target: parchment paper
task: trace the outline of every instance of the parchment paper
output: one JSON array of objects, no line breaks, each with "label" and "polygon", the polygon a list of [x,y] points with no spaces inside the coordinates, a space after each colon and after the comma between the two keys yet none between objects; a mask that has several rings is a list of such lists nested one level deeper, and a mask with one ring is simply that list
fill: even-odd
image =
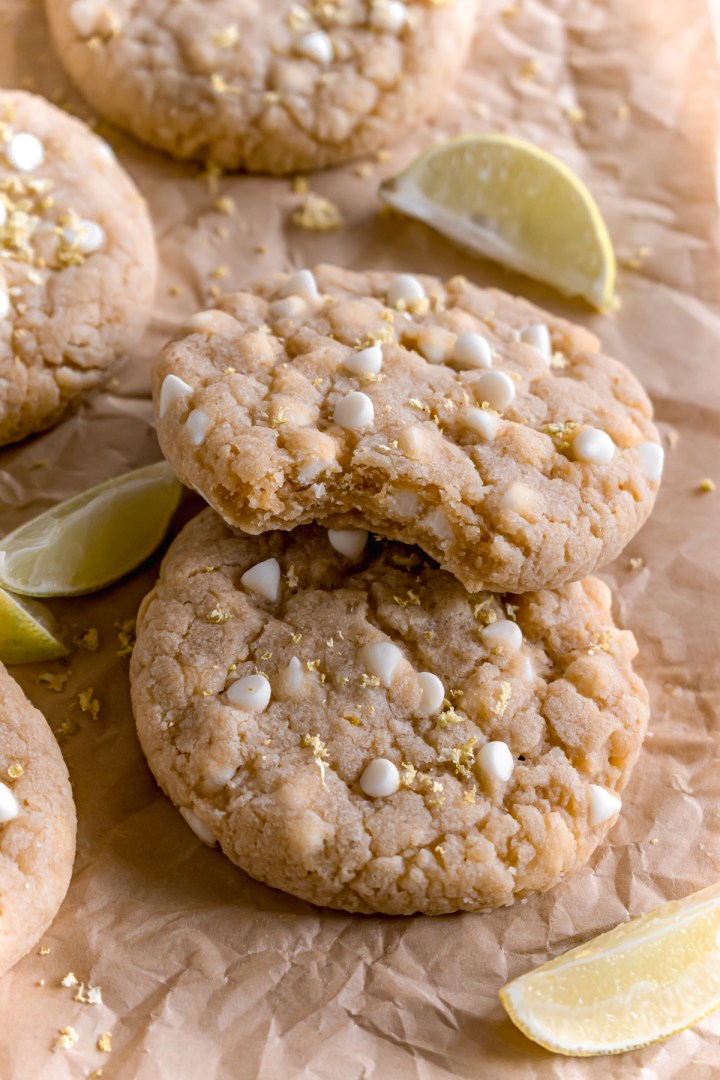
[{"label": "parchment paper", "polygon": [[[52,605],[71,638],[94,626],[100,630],[100,651],[77,650],[69,663],[16,668],[13,672],[59,733],[74,783],[79,819],[78,854],[70,894],[45,940],[50,953],[33,953],[0,981],[0,1077],[4,1080],[76,1080],[101,1067],[104,1080],[294,1080],[439,1080],[452,1077],[587,1080],[611,1076],[699,1080],[720,1075],[720,1014],[667,1042],[617,1059],[571,1060],[553,1056],[527,1042],[505,1018],[496,994],[502,982],[619,922],[720,878],[720,634],[720,322],[718,188],[720,69],[710,0],[522,0],[514,5],[484,0],[471,64],[434,126],[423,126],[362,177],[351,165],[310,179],[311,189],[336,201],[345,221],[337,232],[305,232],[289,222],[302,199],[285,179],[222,178],[217,192],[237,200],[238,218],[219,215],[197,167],[177,165],[110,130],[109,137],[149,200],[164,265],[152,327],[115,386],[47,435],[0,454],[0,529],[6,531],[63,497],[160,456],[149,421],[148,370],[153,354],[178,321],[204,303],[219,265],[231,268],[221,286],[234,287],[263,272],[324,261],[455,274],[525,293],[550,309],[587,323],[638,374],[654,398],[661,429],[670,442],[665,480],[653,518],[605,576],[616,591],[618,620],[635,631],[641,647],[639,665],[652,694],[652,730],[625,798],[623,816],[589,866],[550,893],[492,914],[402,919],[360,917],[322,911],[255,883],[199,842],[154,784],[136,741],[129,700],[127,666],[115,625],[131,618],[155,577],[157,562],[108,593]],[[377,214],[376,185],[435,139],[463,131],[512,131],[556,152],[587,180],[601,205],[620,257],[634,265],[621,273],[622,311],[610,318],[597,316],[541,287],[463,254],[418,223]],[[0,0],[0,84],[30,87],[90,116],[60,72],[37,0]],[[59,980],[69,972],[102,989],[103,1005],[80,1004]],[[74,1049],[52,1049],[59,1030],[70,1024],[80,1035]],[[60,692],[39,681],[44,671],[72,673]],[[82,711],[77,694],[92,686],[99,714]],[[110,1031],[112,1053],[99,1052],[96,1039]],[[718,481],[717,493],[697,492],[705,476]]]}]

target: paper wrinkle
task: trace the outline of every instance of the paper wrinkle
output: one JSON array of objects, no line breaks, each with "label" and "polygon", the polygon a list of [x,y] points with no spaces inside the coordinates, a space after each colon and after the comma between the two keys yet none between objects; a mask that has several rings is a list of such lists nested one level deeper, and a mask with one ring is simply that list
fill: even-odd
[{"label": "paper wrinkle", "polygon": [[[262,274],[325,263],[452,275],[521,292],[553,311],[582,322],[633,369],[652,395],[667,451],[664,484],[652,519],[603,576],[614,589],[616,618],[639,639],[638,669],[651,688],[651,730],[624,799],[620,820],[586,867],[551,891],[495,913],[436,918],[375,918],[322,911],[249,880],[219,852],[206,850],[157,788],[138,748],[130,708],[127,667],[116,625],[131,620],[157,574],[157,561],[103,594],[50,604],[70,640],[97,626],[102,644],[95,654],[78,649],[68,662],[14,669],[26,690],[60,734],[77,799],[80,845],[68,900],[45,938],[50,955],[30,954],[0,981],[0,1077],[4,1080],[80,1080],[99,1067],[110,1080],[478,1080],[604,1080],[611,1072],[629,1080],[709,1080],[719,1074],[720,1015],[665,1043],[609,1061],[557,1058],[526,1041],[504,1015],[496,994],[504,981],[620,922],[720,878],[720,658],[718,618],[720,595],[720,248],[718,164],[720,113],[719,13],[708,0],[663,5],[634,0],[483,0],[471,63],[434,124],[423,124],[362,177],[353,164],[308,177],[309,188],[337,203],[345,223],[332,233],[305,232],[289,220],[303,199],[287,180],[226,176],[213,192],[196,167],[153,154],[119,133],[104,130],[150,202],[163,267],[152,326],[114,383],[51,432],[0,453],[0,532],[101,480],[158,459],[148,385],[152,357],[184,318],[212,303],[211,286],[233,289]],[[601,206],[621,261],[619,288],[623,310],[607,318],[461,251],[417,222],[377,212],[376,187],[434,141],[463,132],[496,130],[527,137],[559,155],[589,183]],[[90,116],[61,73],[35,0],[14,0],[0,11],[0,85],[32,87]],[[68,971],[102,988],[103,1006],[77,1004],[59,981]],[[74,1049],[50,1051],[60,1029],[70,1023],[81,1035]],[[78,693],[92,687],[101,707],[96,721],[80,710]],[[37,680],[44,670],[72,672],[60,694]],[[222,215],[213,205],[218,194],[235,199],[236,216]],[[176,522],[187,520],[202,503],[190,495]],[[100,1054],[95,1041],[111,1031],[113,1053]],[[713,476],[719,492],[699,495],[697,485]],[[228,266],[227,278],[210,276],[218,266]]]}]

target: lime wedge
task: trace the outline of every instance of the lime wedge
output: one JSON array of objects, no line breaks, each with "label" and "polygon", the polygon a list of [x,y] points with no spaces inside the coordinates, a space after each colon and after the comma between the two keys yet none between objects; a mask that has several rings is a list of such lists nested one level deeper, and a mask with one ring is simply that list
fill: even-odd
[{"label": "lime wedge", "polygon": [[389,205],[432,226],[463,247],[553,286],[566,295],[582,296],[600,310],[612,306],[616,266],[612,243],[596,203],[584,183],[559,159],[531,143],[502,134],[460,136],[425,150],[402,174],[382,184],[379,195]]},{"label": "lime wedge", "polygon": [[0,541],[0,585],[15,593],[28,596],[69,596],[95,591],[121,578],[149,557],[163,539],[181,495],[181,485],[166,462],[160,462],[109,480],[61,503],[20,527]]},{"label": "lime wedge", "polygon": [[31,600],[22,600],[0,588],[0,662],[7,664],[19,664],[53,660],[66,655],[68,651],[60,640],[55,636],[56,624],[52,613],[41,603]]},{"label": "lime wedge", "polygon": [[714,884],[681,900],[670,902],[639,918],[623,924],[505,985],[500,992],[501,1001],[513,1022],[530,1038],[550,1050],[568,1055],[585,1056],[623,1052],[667,1038],[701,1020],[720,1005],[720,884]]}]

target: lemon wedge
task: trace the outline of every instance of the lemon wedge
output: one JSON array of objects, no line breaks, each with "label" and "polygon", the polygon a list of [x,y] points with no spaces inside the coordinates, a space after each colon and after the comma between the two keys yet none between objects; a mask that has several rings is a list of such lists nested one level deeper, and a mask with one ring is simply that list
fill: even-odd
[{"label": "lemon wedge", "polygon": [[22,600],[0,588],[0,662],[8,664],[20,664],[41,661],[49,661],[67,655],[68,651],[55,634],[56,626],[54,618],[49,610],[39,602],[31,600]]},{"label": "lemon wedge", "polygon": [[596,203],[584,183],[558,158],[527,141],[500,134],[459,136],[425,150],[402,174],[381,184],[380,196],[388,205],[428,224],[463,247],[551,285],[566,295],[583,297],[601,310],[613,305],[616,266],[612,243]]},{"label": "lemon wedge", "polygon": [[567,1055],[584,1056],[619,1053],[662,1040],[694,1024],[720,1006],[720,882],[621,925],[505,985],[500,992],[501,1001],[512,1021],[526,1036],[550,1050]]},{"label": "lemon wedge", "polygon": [[0,585],[15,593],[28,596],[68,596],[95,591],[121,578],[149,557],[162,540],[179,501],[182,489],[167,462],[160,462],[109,480],[55,506],[0,540]]}]

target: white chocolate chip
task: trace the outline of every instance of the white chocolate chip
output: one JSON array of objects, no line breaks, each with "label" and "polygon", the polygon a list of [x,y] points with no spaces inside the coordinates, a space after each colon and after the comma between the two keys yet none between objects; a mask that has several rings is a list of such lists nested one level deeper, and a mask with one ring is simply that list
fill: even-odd
[{"label": "white chocolate chip", "polygon": [[478,368],[492,368],[492,356],[490,347],[486,339],[479,333],[470,331],[462,334],[457,338],[451,354],[451,361],[458,367],[467,369]]},{"label": "white chocolate chip", "polygon": [[85,219],[80,219],[72,224],[64,226],[62,230],[62,236],[66,243],[75,247],[83,254],[91,254],[103,247],[106,238],[104,230],[98,223]]},{"label": "white chocolate chip", "polygon": [[395,306],[400,302],[406,303],[422,299],[426,295],[423,286],[414,276],[407,274],[399,274],[394,278],[389,287],[387,294],[387,303],[391,306]]},{"label": "white chocolate chip", "polygon": [[477,407],[469,407],[462,413],[462,418],[466,427],[485,441],[490,442],[494,439],[499,429],[501,423],[500,418],[488,411]]},{"label": "white chocolate chip", "polygon": [[310,269],[302,269],[290,275],[279,293],[279,297],[299,297],[309,304],[316,303],[320,298],[315,277]]},{"label": "white chocolate chip", "polygon": [[481,770],[490,778],[504,783],[510,779],[514,770],[515,763],[511,752],[507,744],[501,741],[490,741],[481,748],[477,757],[477,763]]},{"label": "white chocolate chip", "polygon": [[572,440],[572,450],[575,460],[584,463],[599,465],[606,465],[613,459],[615,447],[612,440],[607,433],[593,427],[585,427],[578,432]]},{"label": "white chocolate chip", "polygon": [[513,481],[503,491],[500,500],[502,510],[519,514],[527,520],[533,522],[538,520],[542,513],[544,503],[542,494],[535,488],[520,481]]},{"label": "white chocolate chip", "polygon": [[332,547],[347,558],[354,561],[360,558],[366,547],[368,538],[368,531],[360,529],[346,529],[338,530],[328,529],[328,538]]},{"label": "white chocolate chip", "polygon": [[5,203],[0,199],[0,228],[6,224],[7,218],[7,211]]},{"label": "white chocolate chip", "polygon": [[205,844],[211,847],[216,847],[218,842],[206,824],[204,823],[189,808],[180,807],[179,810],[186,822],[201,841]]},{"label": "white chocolate chip", "polygon": [[334,57],[334,49],[332,41],[328,34],[322,30],[315,30],[302,36],[295,42],[294,49],[297,54],[321,64],[330,64]]},{"label": "white chocolate chip", "polygon": [[280,567],[278,561],[274,558],[269,558],[248,569],[242,576],[240,580],[242,585],[273,603],[277,601],[279,595],[280,573]]},{"label": "white chocolate chip", "polygon": [[545,361],[549,363],[553,354],[551,337],[547,325],[543,323],[538,323],[529,326],[521,331],[520,337],[521,341],[531,346],[540,353]]},{"label": "white chocolate chip", "polygon": [[521,663],[519,668],[521,677],[524,681],[528,682],[533,680],[535,676],[533,665],[529,656],[522,656],[520,659]]},{"label": "white chocolate chip", "polygon": [[510,654],[515,654],[523,645],[523,636],[520,627],[513,621],[506,619],[501,619],[484,627],[480,635],[484,645],[492,651],[500,651]]},{"label": "white chocolate chip", "polygon": [[210,418],[206,412],[200,409],[194,409],[189,415],[185,423],[185,426],[193,446],[200,446],[204,441],[210,426]]},{"label": "white chocolate chip", "polygon": [[374,345],[364,349],[350,354],[343,359],[342,365],[348,372],[358,375],[368,374],[377,375],[381,370],[383,362],[382,348],[378,345]]},{"label": "white chocolate chip", "polygon": [[365,768],[360,778],[359,783],[363,792],[371,797],[387,797],[397,792],[400,786],[400,774],[394,763],[384,758],[375,758]]},{"label": "white chocolate chip", "polygon": [[603,823],[615,815],[620,811],[622,803],[619,797],[605,788],[595,784],[590,784],[589,817],[589,823],[591,827],[596,826]]},{"label": "white chocolate chip", "polygon": [[6,291],[0,288],[0,321],[4,320],[9,315],[11,307],[10,299]]},{"label": "white chocolate chip", "polygon": [[178,400],[184,399],[192,396],[194,392],[192,388],[183,380],[173,374],[169,374],[164,378],[161,388],[159,406],[159,418],[163,419],[167,411],[171,404]]},{"label": "white chocolate chip", "polygon": [[400,0],[374,0],[370,12],[369,25],[374,30],[397,34],[402,30],[406,23],[408,15],[406,5]]},{"label": "white chocolate chip", "polygon": [[404,659],[403,653],[397,646],[389,642],[377,642],[364,645],[360,651],[360,658],[370,674],[378,678],[382,686],[388,689],[391,685],[393,675],[398,666]]},{"label": "white chocolate chip", "polygon": [[640,444],[636,445],[635,449],[639,455],[642,471],[646,479],[653,483],[659,482],[662,476],[664,464],[664,450],[659,444],[652,442],[645,442]]},{"label": "white chocolate chip", "polygon": [[428,672],[422,672],[416,677],[421,690],[420,711],[425,715],[433,715],[441,709],[445,696],[445,690],[442,682],[435,674]]},{"label": "white chocolate chip", "polygon": [[355,391],[347,395],[339,401],[334,410],[334,422],[341,427],[348,429],[358,429],[370,426],[374,420],[374,408],[371,399],[363,392]]},{"label": "white chocolate chip", "polygon": [[287,693],[291,695],[297,694],[302,688],[305,678],[305,672],[301,663],[297,657],[292,657],[284,673],[284,688]]},{"label": "white chocolate chip", "polygon": [[16,798],[8,786],[0,781],[0,824],[6,823],[18,816],[20,808]]},{"label": "white chocolate chip", "polygon": [[486,403],[497,412],[502,412],[511,404],[515,397],[515,385],[513,381],[505,372],[497,371],[487,371],[474,384],[473,388],[477,398],[481,402]]},{"label": "white chocolate chip", "polygon": [[262,713],[267,709],[271,696],[271,687],[267,678],[257,673],[240,678],[231,684],[227,691],[227,697],[231,704],[246,711],[257,713]]},{"label": "white chocolate chip", "polygon": [[219,335],[231,337],[238,331],[238,321],[228,313],[215,309],[211,309],[196,313],[183,322],[181,328],[184,333],[200,333],[208,336]]},{"label": "white chocolate chip", "polygon": [[26,132],[20,132],[11,137],[5,148],[5,154],[8,161],[14,168],[21,172],[32,172],[44,163],[44,150],[42,142],[33,134]]},{"label": "white chocolate chip", "polygon": [[427,446],[428,440],[422,428],[413,425],[403,428],[398,435],[398,446],[402,453],[411,458],[416,459],[422,457],[423,453]]},{"label": "white chocolate chip", "polygon": [[68,13],[71,22],[75,30],[80,36],[85,38],[90,37],[96,32],[98,19],[98,11],[97,0],[78,0],[70,6]]},{"label": "white chocolate chip", "polygon": [[269,315],[274,319],[278,319],[295,317],[300,315],[305,311],[307,306],[305,300],[298,296],[289,296],[285,298],[273,301],[269,306]]}]

